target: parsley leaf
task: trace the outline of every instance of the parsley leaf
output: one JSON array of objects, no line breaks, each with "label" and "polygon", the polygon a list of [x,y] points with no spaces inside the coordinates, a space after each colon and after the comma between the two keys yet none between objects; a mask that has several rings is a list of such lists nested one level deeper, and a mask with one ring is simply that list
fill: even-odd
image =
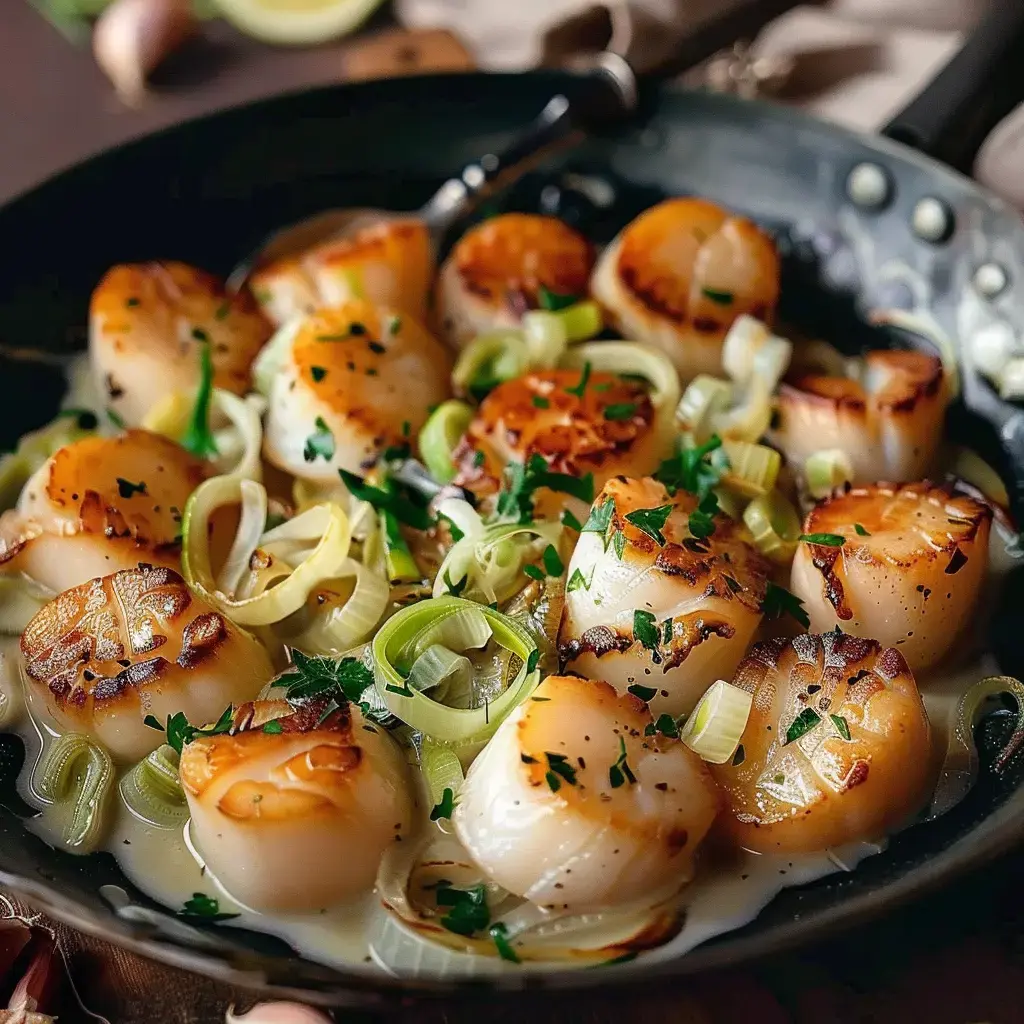
[{"label": "parsley leaf", "polygon": [[204,337],[200,358],[201,376],[195,402],[189,424],[181,443],[183,447],[197,457],[204,458],[218,455],[218,451],[210,425],[210,408],[212,399],[214,371],[210,343]]},{"label": "parsley leaf", "polygon": [[328,372],[325,367],[317,366],[311,366],[311,375],[313,380],[318,383],[324,380]]},{"label": "parsley leaf", "polygon": [[821,716],[812,708],[806,706],[788,727],[784,745],[797,740],[817,726],[821,720]]},{"label": "parsley leaf", "polygon": [[432,809],[429,816],[429,821],[436,821],[442,818],[446,819],[450,819],[455,806],[455,801],[454,792],[450,787],[446,787],[443,791],[441,800]]},{"label": "parsley leaf", "polygon": [[810,624],[809,616],[804,608],[802,600],[786,589],[769,581],[762,604],[762,611],[768,619],[778,619],[788,614],[805,628],[809,628]]},{"label": "parsley leaf", "polygon": [[669,504],[648,509],[638,509],[625,515],[627,521],[657,542],[661,546],[665,546],[666,540],[661,532],[673,510],[674,505]]},{"label": "parsley leaf", "polygon": [[549,544],[545,549],[542,557],[545,571],[549,577],[558,577],[562,575],[564,571],[564,565],[555,547]]},{"label": "parsley leaf", "polygon": [[727,291],[704,287],[701,289],[702,295],[714,302],[723,305],[731,305],[734,300],[734,293]]},{"label": "parsley leaf", "polygon": [[596,563],[591,569],[589,578],[583,574],[579,567],[574,570],[569,579],[566,586],[566,591],[570,593],[580,589],[589,591],[596,568]]},{"label": "parsley leaf", "polygon": [[534,648],[530,653],[527,660],[526,668],[528,675],[536,670],[540,660],[540,652],[539,648]]},{"label": "parsley leaf", "polygon": [[606,406],[603,411],[603,416],[605,420],[612,421],[621,421],[629,419],[634,415],[637,409],[637,403],[627,402],[625,403],[613,403]]},{"label": "parsley leaf", "polygon": [[590,362],[586,362],[581,372],[581,379],[576,387],[564,389],[567,393],[575,395],[582,400],[586,388],[592,371],[592,366]]},{"label": "parsley leaf", "polygon": [[548,769],[545,773],[545,780],[552,792],[557,792],[560,788],[563,780],[573,787],[577,785],[576,769],[569,763],[565,755],[545,751],[545,758],[547,759]]},{"label": "parsley leaf", "polygon": [[851,740],[851,734],[848,721],[842,716],[834,714],[830,714],[830,719],[843,739],[847,741]]},{"label": "parsley leaf", "polygon": [[679,738],[680,732],[678,723],[669,713],[663,713],[658,718],[653,725],[653,728],[649,726],[652,735],[659,733],[668,738],[675,739]]},{"label": "parsley leaf", "polygon": [[196,891],[191,898],[185,902],[179,912],[179,916],[201,918],[207,921],[221,921],[235,918],[240,915],[233,913],[220,913],[218,899]]},{"label": "parsley leaf", "polygon": [[222,734],[228,732],[232,725],[234,709],[229,704],[215,724],[207,728],[200,728],[191,725],[184,713],[180,712],[168,716],[164,726],[152,715],[147,715],[143,723],[149,727],[166,732],[166,741],[177,753],[181,754],[183,747],[198,736],[209,736]]},{"label": "parsley leaf", "polygon": [[728,460],[719,459],[714,464],[706,458],[722,447],[721,437],[714,435],[704,444],[694,447],[683,448],[673,457],[663,462],[654,476],[664,485],[671,495],[680,490],[685,490],[702,498],[719,483],[723,471],[728,468]]},{"label": "parsley leaf", "polygon": [[452,581],[450,574],[450,570],[446,569],[443,578],[448,594],[453,597],[460,597],[468,584],[468,574],[464,576],[458,581]]},{"label": "parsley leaf", "polygon": [[280,720],[272,720],[265,723],[262,729],[263,732],[269,734],[279,734],[283,732],[283,728]]},{"label": "parsley leaf", "polygon": [[650,702],[657,693],[657,688],[644,686],[640,684],[633,684],[628,687],[628,692],[645,702]]},{"label": "parsley leaf", "polygon": [[330,463],[335,453],[335,440],[332,432],[322,417],[317,417],[315,423],[316,430],[306,438],[303,454],[304,461],[312,463],[319,457]]},{"label": "parsley leaf", "polygon": [[355,498],[369,502],[378,511],[385,510],[390,512],[401,522],[415,529],[427,531],[434,522],[425,508],[417,505],[394,489],[385,489],[368,484],[362,478],[343,469],[339,469],[339,474],[346,487]]},{"label": "parsley leaf", "polygon": [[698,540],[706,539],[714,534],[716,529],[714,518],[719,509],[717,496],[712,492],[708,492],[700,501],[696,510],[690,513],[688,519],[688,528],[691,535]]},{"label": "parsley leaf", "polygon": [[508,939],[508,930],[505,924],[500,921],[490,926],[488,933],[493,941],[501,959],[513,963],[521,963],[520,959]]},{"label": "parsley leaf", "polygon": [[291,653],[293,663],[288,672],[279,679],[279,684],[287,686],[286,699],[293,702],[331,695],[359,705],[365,691],[374,684],[372,673],[362,662],[350,656],[337,660],[327,657],[312,657],[294,649]]},{"label": "parsley leaf", "polygon": [[867,537],[871,536],[870,532],[862,525],[859,523],[855,523],[854,526],[855,531],[858,536]]},{"label": "parsley leaf", "polygon": [[548,409],[550,406],[550,401],[545,397],[537,395],[533,395],[531,398],[532,405],[539,409]]},{"label": "parsley leaf", "polygon": [[609,769],[609,781],[612,789],[619,788],[627,782],[635,784],[636,778],[627,762],[627,754],[624,737],[620,735],[619,740],[620,753],[617,759]]},{"label": "parsley leaf", "polygon": [[610,526],[615,512],[614,498],[608,496],[600,506],[592,508],[586,522],[582,527],[581,532],[595,532],[606,538]]},{"label": "parsley leaf", "polygon": [[514,518],[521,523],[531,522],[534,510],[533,497],[535,491],[541,488],[568,494],[585,502],[592,502],[594,497],[594,482],[592,472],[580,477],[551,471],[542,456],[534,454],[524,463],[517,462],[511,463],[506,471],[506,477],[498,496],[496,508],[499,515]]},{"label": "parsley leaf", "polygon": [[582,525],[576,516],[568,509],[564,509],[561,515],[560,520],[563,525],[577,532],[582,532]]},{"label": "parsley leaf", "polygon": [[115,428],[123,430],[126,425],[124,419],[113,409],[108,407],[105,411],[108,419]]},{"label": "parsley leaf", "polygon": [[538,301],[540,308],[547,311],[556,312],[576,304],[578,300],[578,296],[557,293],[550,290],[542,284],[538,287]]},{"label": "parsley leaf", "polygon": [[634,610],[633,622],[634,636],[635,640],[639,640],[643,647],[655,653],[655,661],[658,661],[659,633],[654,614],[642,609]]},{"label": "parsley leaf", "polygon": [[145,482],[133,483],[123,478],[117,477],[116,481],[118,488],[119,495],[123,498],[130,498],[137,494],[147,496],[147,486]]},{"label": "parsley leaf", "polygon": [[443,927],[454,933],[469,937],[486,928],[490,923],[490,912],[487,905],[485,887],[481,884],[466,890],[455,888],[449,883],[439,884],[435,892],[435,897],[438,907],[449,908],[448,913],[441,917],[440,922]]},{"label": "parsley leaf", "polygon": [[612,538],[612,544],[617,558],[621,561],[626,542],[626,538],[625,533],[621,531],[617,531]]},{"label": "parsley leaf", "polygon": [[845,543],[845,538],[841,535],[829,533],[817,533],[813,534],[801,534],[798,539],[799,541],[810,544],[814,544],[831,547],[842,547]]}]

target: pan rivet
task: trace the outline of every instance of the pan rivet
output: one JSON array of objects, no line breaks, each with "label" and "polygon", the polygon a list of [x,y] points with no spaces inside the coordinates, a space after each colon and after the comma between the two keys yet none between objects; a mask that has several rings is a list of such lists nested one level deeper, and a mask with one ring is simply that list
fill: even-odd
[{"label": "pan rivet", "polygon": [[878,209],[887,204],[891,194],[891,186],[889,177],[885,170],[876,164],[864,162],[857,165],[852,169],[847,179],[847,194],[852,201],[859,206],[867,208]]},{"label": "pan rivet", "polygon": [[975,289],[983,296],[990,299],[994,299],[1005,290],[1008,284],[1008,275],[1004,268],[996,263],[987,263],[978,267],[975,273],[973,281]]},{"label": "pan rivet", "polygon": [[942,200],[932,197],[925,197],[918,201],[914,208],[911,222],[914,232],[923,240],[934,243],[940,243],[949,238],[953,231],[954,223],[952,211]]},{"label": "pan rivet", "polygon": [[480,188],[486,182],[486,176],[483,168],[475,164],[471,164],[464,169],[462,177],[464,182],[469,188],[474,189]]}]

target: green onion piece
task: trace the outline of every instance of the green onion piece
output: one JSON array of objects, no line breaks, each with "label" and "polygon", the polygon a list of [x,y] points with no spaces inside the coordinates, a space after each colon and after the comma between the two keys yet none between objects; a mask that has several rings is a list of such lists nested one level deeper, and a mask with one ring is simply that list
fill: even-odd
[{"label": "green onion piece", "polygon": [[585,300],[561,309],[555,315],[561,319],[569,344],[588,340],[600,333],[604,326],[603,316],[600,306],[592,300]]},{"label": "green onion piece", "polygon": [[469,394],[479,399],[500,383],[520,376],[528,370],[530,364],[528,347],[520,331],[500,330],[479,336],[461,352],[456,362],[452,375],[453,389],[459,394]]},{"label": "green onion piece", "polygon": [[432,476],[441,483],[448,483],[456,476],[456,468],[451,455],[465,433],[473,417],[473,408],[466,403],[454,399],[444,402],[436,408],[420,431],[418,442],[423,461]]},{"label": "green onion piece", "polygon": [[753,694],[724,680],[718,680],[703,695],[680,733],[682,741],[709,763],[722,764],[733,759],[746,726],[752,705]]},{"label": "green onion piece", "polygon": [[[485,742],[505,717],[529,696],[539,681],[534,655],[536,642],[524,627],[493,609],[458,598],[441,597],[425,600],[401,610],[383,625],[372,641],[375,682],[379,696],[394,716],[431,739],[449,743]],[[523,663],[509,685],[498,697],[481,708],[451,708],[408,686],[400,666],[408,654],[436,642],[436,636],[445,632],[447,621],[467,613],[480,614],[485,617],[497,643],[517,657]],[[444,644],[457,650],[458,644]]]},{"label": "green onion piece", "polygon": [[135,766],[121,779],[119,787],[122,798],[134,815],[144,821],[159,828],[171,829],[179,827],[188,816],[187,804],[178,776],[179,755],[170,745],[163,744]]},{"label": "green onion piece", "polygon": [[802,523],[793,505],[776,490],[769,494],[755,499],[744,509],[743,520],[750,532],[755,545],[760,552],[781,565],[792,560],[801,533]]},{"label": "green onion piece", "polygon": [[63,841],[69,847],[84,852],[95,848],[102,834],[105,823],[105,809],[114,784],[114,769],[110,756],[104,748],[83,735],[68,733],[57,738],[45,752],[38,765],[35,787],[40,796],[52,803],[70,803],[72,807],[63,830]]},{"label": "green onion piece", "polygon": [[190,422],[181,442],[181,446],[199,458],[210,458],[218,455],[218,450],[210,425],[210,410],[213,391],[214,370],[210,342],[204,341],[201,350],[201,377]]},{"label": "green onion piece", "polygon": [[814,452],[805,460],[804,473],[808,491],[814,499],[822,499],[831,495],[835,489],[853,481],[854,473],[852,463],[846,452],[840,449],[829,449]]},{"label": "green onion piece", "polygon": [[781,455],[775,450],[765,445],[741,441],[724,441],[722,447],[729,461],[729,469],[723,474],[721,481],[724,486],[748,498],[754,498],[764,496],[774,488],[781,468]]},{"label": "green onion piece", "polygon": [[380,534],[383,544],[387,573],[391,583],[408,583],[421,580],[423,575],[402,533],[397,519],[390,510],[384,509],[379,512]]},{"label": "green onion piece", "polygon": [[675,420],[680,429],[691,434],[698,443],[706,442],[711,434],[713,418],[730,407],[733,399],[733,385],[726,381],[704,374],[700,374],[686,387],[675,411]]}]

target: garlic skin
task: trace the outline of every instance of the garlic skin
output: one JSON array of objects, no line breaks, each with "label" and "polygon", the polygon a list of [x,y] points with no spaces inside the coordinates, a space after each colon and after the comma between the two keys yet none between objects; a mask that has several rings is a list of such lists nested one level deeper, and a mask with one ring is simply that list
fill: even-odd
[{"label": "garlic skin", "polygon": [[101,14],[95,26],[93,36],[93,51],[96,62],[111,81],[120,98],[130,106],[137,106],[145,95],[147,77],[165,58],[196,31],[198,23],[189,0],[115,0]]}]

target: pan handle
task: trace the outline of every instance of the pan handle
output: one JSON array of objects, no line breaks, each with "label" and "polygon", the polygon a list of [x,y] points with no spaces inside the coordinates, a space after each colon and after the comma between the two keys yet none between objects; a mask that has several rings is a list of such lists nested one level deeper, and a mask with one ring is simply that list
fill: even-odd
[{"label": "pan handle", "polygon": [[1021,69],[1024,58],[1024,4],[1013,0],[992,0],[990,11],[984,16],[962,49],[924,90],[882,130],[882,134],[912,147],[966,173],[970,173],[974,159],[988,134],[1024,97]]}]

